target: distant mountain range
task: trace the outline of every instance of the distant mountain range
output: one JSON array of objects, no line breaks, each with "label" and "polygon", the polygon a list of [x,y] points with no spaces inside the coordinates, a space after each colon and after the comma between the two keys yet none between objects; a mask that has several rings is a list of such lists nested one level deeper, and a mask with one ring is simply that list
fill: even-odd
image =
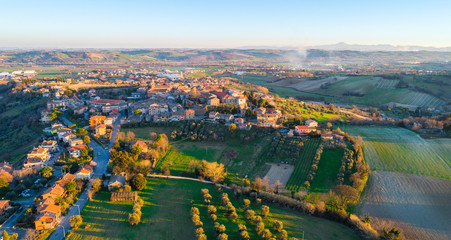
[{"label": "distant mountain range", "polygon": [[368,45],[358,44],[349,44],[342,42],[339,43],[326,45],[303,46],[299,47],[295,46],[283,46],[279,47],[269,46],[248,46],[238,48],[240,49],[268,49],[291,50],[299,50],[304,51],[310,49],[315,49],[333,51],[362,51],[366,52],[377,51],[428,51],[447,52],[451,52],[451,47],[434,47],[422,46],[396,45],[398,46],[387,44]]},{"label": "distant mountain range", "polygon": [[340,50],[363,51],[432,51],[447,52],[451,51],[451,47],[438,47],[416,46],[398,46],[387,44],[369,45],[353,44],[349,44],[342,42],[335,44],[326,45],[310,46],[305,49],[316,49],[336,51]]}]

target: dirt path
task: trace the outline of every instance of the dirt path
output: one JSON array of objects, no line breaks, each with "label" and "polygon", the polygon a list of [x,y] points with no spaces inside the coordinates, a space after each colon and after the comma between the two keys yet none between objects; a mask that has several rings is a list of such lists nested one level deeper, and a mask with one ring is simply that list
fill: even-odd
[{"label": "dirt path", "polygon": [[[206,180],[202,180],[195,178],[186,177],[176,176],[158,175],[148,174],[147,177],[153,178],[157,178],[174,179],[181,179],[194,181],[201,182],[209,184],[215,184],[214,182]],[[228,186],[220,184],[219,184],[221,187],[229,190],[232,190],[232,188]]]},{"label": "dirt path", "polygon": [[384,228],[395,227],[399,228],[407,239],[419,239],[423,240],[430,239],[438,240],[443,239],[450,239],[451,235],[451,228],[449,224],[451,221],[451,181],[442,179],[407,174],[388,172],[373,172],[369,184],[368,193],[363,200],[363,203],[359,211],[360,215],[370,214],[372,225],[379,230]]},{"label": "dirt path", "polygon": [[340,109],[342,110],[339,111],[347,114],[350,114],[358,118],[365,120],[372,121],[372,119],[368,117],[360,115],[350,111]]}]

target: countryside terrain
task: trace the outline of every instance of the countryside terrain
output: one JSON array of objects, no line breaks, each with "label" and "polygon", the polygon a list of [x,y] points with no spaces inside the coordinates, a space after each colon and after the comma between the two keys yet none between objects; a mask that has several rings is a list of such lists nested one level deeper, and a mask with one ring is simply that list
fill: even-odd
[{"label": "countryside terrain", "polygon": [[361,215],[369,214],[380,229],[396,225],[401,229],[407,239],[448,239],[450,232],[448,225],[450,218],[451,208],[449,204],[449,198],[451,194],[450,167],[451,156],[447,154],[450,148],[448,139],[424,139],[412,131],[400,128],[386,127],[367,127],[347,126],[343,128],[351,134],[363,137],[363,147],[365,158],[373,169],[366,192],[360,202],[359,211]]},{"label": "countryside terrain", "polygon": [[[126,219],[132,207],[131,202],[113,203],[109,201],[110,193],[102,192],[83,209],[84,223],[79,229],[71,233],[68,239],[163,239],[193,239],[191,234],[194,230],[189,213],[191,206],[189,201],[194,200],[194,206],[199,207],[201,219],[204,223],[204,229],[209,240],[215,237],[213,224],[207,215],[207,207],[203,204],[201,189],[207,188],[214,199],[212,204],[218,208],[218,222],[225,225],[229,239],[238,239],[237,224],[246,224],[252,239],[257,239],[253,230],[253,224],[245,220],[242,209],[238,210],[239,218],[235,223],[224,216],[224,208],[220,206],[220,195],[213,186],[188,180],[154,179],[149,179],[146,188],[138,193],[145,202],[143,209],[143,223],[137,226],[130,226]],[[337,223],[322,219],[296,214],[269,204],[271,214],[263,220],[269,229],[273,220],[279,220],[283,222],[284,228],[290,236],[300,238],[304,235],[305,239],[359,239],[351,230]],[[224,192],[229,193],[230,199],[237,209],[243,204],[243,198],[235,199],[232,192],[224,190]],[[251,207],[257,212],[260,206],[252,205]]]}]

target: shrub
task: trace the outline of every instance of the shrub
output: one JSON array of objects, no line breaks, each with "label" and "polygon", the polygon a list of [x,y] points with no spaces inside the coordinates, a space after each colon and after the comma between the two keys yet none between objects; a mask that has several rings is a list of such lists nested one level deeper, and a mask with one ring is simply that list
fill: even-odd
[{"label": "shrub", "polygon": [[262,222],[262,218],[259,216],[253,216],[255,217],[251,217],[253,218],[251,219],[254,224],[257,224],[258,222]]},{"label": "shrub", "polygon": [[265,217],[269,214],[269,210],[270,210],[268,206],[264,205],[261,207],[261,214],[264,218]]},{"label": "shrub", "polygon": [[243,202],[243,208],[249,207],[250,205],[250,200],[248,199],[244,199]]},{"label": "shrub", "polygon": [[250,237],[247,231],[245,230],[240,232],[240,236],[242,240],[246,240],[250,239]]},{"label": "shrub", "polygon": [[238,217],[238,214],[236,212],[232,212],[230,215],[230,218],[233,220],[231,221],[235,221]]},{"label": "shrub", "polygon": [[215,225],[215,231],[219,236],[222,232],[223,234],[226,230],[226,227],[222,224],[217,223],[219,224]]},{"label": "shrub", "polygon": [[256,225],[256,232],[260,234],[260,232],[264,230],[265,227],[263,222],[258,222]]},{"label": "shrub", "polygon": [[220,240],[228,240],[228,235],[224,233],[222,233],[218,235],[217,239]]},{"label": "shrub", "polygon": [[146,186],[146,178],[141,174],[137,174],[132,178],[131,185],[133,188],[134,189],[140,191]]},{"label": "shrub", "polygon": [[281,240],[287,240],[288,238],[288,234],[286,230],[281,230],[278,236],[278,239]]},{"label": "shrub", "polygon": [[247,220],[253,219],[252,218],[255,214],[256,213],[252,210],[246,210],[244,213]]},{"label": "shrub", "polygon": [[140,219],[140,217],[136,214],[129,214],[128,222],[132,225],[137,225],[139,223]]},{"label": "shrub", "polygon": [[212,214],[211,213],[210,218],[213,222],[217,220],[217,215],[216,214]]},{"label": "shrub", "polygon": [[198,221],[200,221],[200,219],[199,215],[195,214],[193,215],[192,216],[192,222],[194,223]]},{"label": "shrub", "polygon": [[82,224],[82,219],[81,215],[75,215],[73,216],[69,219],[70,226],[73,228],[76,229]]},{"label": "shrub", "polygon": [[198,208],[196,207],[192,207],[190,212],[191,216],[195,215],[199,215],[200,213]]},{"label": "shrub", "polygon": [[273,228],[276,232],[280,232],[283,228],[283,223],[281,221],[275,220],[273,223]]},{"label": "shrub", "polygon": [[244,231],[248,230],[247,229],[245,225],[243,224],[238,224],[238,230],[239,232]]},{"label": "shrub", "polygon": [[197,240],[207,240],[207,236],[205,234],[201,234],[197,236]]},{"label": "shrub", "polygon": [[263,229],[260,233],[260,235],[261,239],[268,240],[272,237],[272,233],[267,229]]},{"label": "shrub", "polygon": [[208,214],[212,215],[210,214],[216,214],[217,210],[215,206],[208,206]]}]

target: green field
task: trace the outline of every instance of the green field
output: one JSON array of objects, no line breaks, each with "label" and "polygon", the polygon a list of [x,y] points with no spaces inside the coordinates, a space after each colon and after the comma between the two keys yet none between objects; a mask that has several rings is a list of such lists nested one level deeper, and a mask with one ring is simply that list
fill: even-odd
[{"label": "green field", "polygon": [[[103,239],[157,239],[162,240],[171,239],[194,239],[193,228],[190,213],[190,201],[193,200],[200,211],[201,220],[208,239],[216,239],[213,230],[213,224],[207,217],[206,205],[202,204],[201,188],[208,188],[213,198],[212,202],[218,209],[218,222],[225,225],[229,239],[238,239],[237,223],[245,223],[251,236],[255,240],[255,226],[243,219],[242,199],[235,199],[232,193],[228,192],[230,200],[236,208],[239,218],[236,223],[223,216],[224,208],[219,206],[220,200],[220,194],[211,185],[187,180],[155,179],[149,179],[146,188],[138,194],[146,202],[142,209],[142,218],[143,222],[136,226],[130,226],[126,220],[132,209],[131,202],[109,202],[110,192],[100,192],[93,201],[87,203],[82,212],[83,222],[79,229],[72,232],[68,239],[98,240]],[[306,239],[359,239],[349,228],[331,221],[299,214],[284,209],[269,205],[271,214],[264,220],[266,229],[272,229],[272,220],[281,220],[290,237],[301,238],[304,231]],[[260,206],[252,205],[258,215]],[[86,224],[90,226],[85,229]]]},{"label": "green field", "polygon": [[391,127],[368,127],[346,126],[342,129],[354,136],[361,136],[364,140],[363,147],[365,159],[370,165],[372,170],[381,171],[389,171],[407,173],[442,178],[447,179],[451,179],[451,171],[448,165],[451,162],[450,155],[446,153],[451,146],[449,141],[440,144],[435,141],[431,141],[425,140],[415,133],[406,129]]},{"label": "green field", "polygon": [[[274,160],[265,158],[264,154],[267,149],[271,138],[266,137],[255,140],[248,144],[243,144],[240,138],[229,138],[223,142],[201,142],[184,140],[178,141],[171,141],[172,148],[164,158],[160,160],[159,167],[168,166],[171,172],[178,174],[185,173],[188,169],[188,165],[191,160],[206,160],[210,162],[218,162],[223,163],[228,172],[241,177],[247,176],[253,178],[257,176],[264,177],[271,166],[264,164],[267,162],[271,162]],[[160,127],[145,127],[143,128],[125,128],[121,129],[122,132],[133,131],[138,139],[150,139],[149,132],[164,133],[170,135],[171,129]]]},{"label": "green field", "polygon": [[121,132],[125,132],[126,133],[129,131],[131,131],[135,133],[135,137],[137,138],[144,139],[150,139],[150,132],[154,132],[158,134],[164,133],[168,136],[170,136],[171,129],[170,128],[160,127],[152,127],[132,128],[127,128],[123,127],[125,128],[121,128]]},{"label": "green field", "polygon": [[445,160],[449,168],[450,166],[451,168],[451,139],[447,138],[442,138],[444,139],[436,139],[426,140],[427,143],[431,146],[433,151],[438,154],[441,158]]},{"label": "green field", "polygon": [[309,190],[309,192],[326,193],[335,186],[337,179],[337,174],[339,173],[339,169],[341,165],[341,162],[344,152],[342,149],[332,150],[325,149],[321,155],[321,158],[314,179],[311,183]]},{"label": "green field", "polygon": [[316,151],[321,141],[320,137],[307,140],[302,151],[301,157],[297,160],[295,164],[295,168],[287,183],[285,189],[296,192],[299,191],[305,180],[312,165],[313,159],[316,153]]},{"label": "green field", "polygon": [[[333,83],[326,89],[318,89],[314,91],[315,93],[336,96],[337,100],[353,104],[358,104],[378,106],[392,102],[410,105],[429,107],[438,107],[446,104],[446,102],[429,94],[419,92],[404,88],[396,88],[393,83],[386,79],[381,79],[380,77],[368,76],[354,76],[341,81]],[[360,93],[364,95],[360,97],[354,96],[343,96],[343,94],[348,91]]]}]

